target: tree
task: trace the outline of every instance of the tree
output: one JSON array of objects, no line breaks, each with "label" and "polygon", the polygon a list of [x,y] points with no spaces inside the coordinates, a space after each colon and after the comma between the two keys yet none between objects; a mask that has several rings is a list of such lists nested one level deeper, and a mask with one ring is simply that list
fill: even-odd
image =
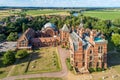
[{"label": "tree", "polygon": [[3,59],[3,64],[7,65],[12,64],[15,62],[15,55],[14,51],[8,51],[4,54]]},{"label": "tree", "polygon": [[17,32],[11,32],[7,38],[8,41],[16,41],[18,37],[18,36]]},{"label": "tree", "polygon": [[4,40],[6,37],[4,34],[0,34],[0,42]]},{"label": "tree", "polygon": [[27,56],[28,54],[29,53],[25,50],[19,50],[15,56],[17,58],[23,58]]},{"label": "tree", "polygon": [[24,22],[22,25],[22,31],[25,32],[27,28],[27,27]]},{"label": "tree", "polygon": [[115,19],[113,22],[114,25],[118,27],[120,27],[120,19]]},{"label": "tree", "polygon": [[116,34],[118,33],[112,35],[112,40],[115,45],[116,46],[120,46],[120,34]]}]

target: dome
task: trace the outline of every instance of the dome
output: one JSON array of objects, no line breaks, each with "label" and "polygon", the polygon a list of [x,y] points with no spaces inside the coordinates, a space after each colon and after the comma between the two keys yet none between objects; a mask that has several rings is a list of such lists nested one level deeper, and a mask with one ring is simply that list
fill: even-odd
[{"label": "dome", "polygon": [[51,28],[55,29],[57,27],[55,25],[49,22],[50,23],[46,23],[44,26],[44,28]]}]

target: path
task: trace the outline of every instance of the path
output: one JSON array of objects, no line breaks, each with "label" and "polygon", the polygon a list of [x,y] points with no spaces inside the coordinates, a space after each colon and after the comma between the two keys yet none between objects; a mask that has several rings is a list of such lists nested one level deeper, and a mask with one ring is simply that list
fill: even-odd
[{"label": "path", "polygon": [[8,77],[3,79],[4,80],[13,80],[17,79],[30,78],[44,77],[63,77],[67,75],[68,73],[67,67],[65,61],[66,58],[68,57],[67,52],[66,50],[61,48],[62,47],[58,47],[58,52],[60,56],[61,63],[62,67],[62,70],[59,72],[52,72],[48,73],[36,74],[35,74],[21,75]]},{"label": "path", "polygon": [[8,78],[10,76],[15,67],[18,62],[18,58],[16,61],[9,72],[7,76]]}]

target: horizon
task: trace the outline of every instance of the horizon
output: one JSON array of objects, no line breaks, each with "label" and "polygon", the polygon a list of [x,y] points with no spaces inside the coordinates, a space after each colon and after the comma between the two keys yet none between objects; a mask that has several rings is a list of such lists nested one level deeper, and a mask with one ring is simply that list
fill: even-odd
[{"label": "horizon", "polygon": [[4,7],[4,6],[8,7],[6,6],[11,7],[120,7],[120,0],[111,0],[107,1],[101,0],[85,0],[87,1],[79,0],[70,0],[72,1],[68,0],[42,0],[44,1],[40,0],[1,0],[0,3],[0,7]]}]

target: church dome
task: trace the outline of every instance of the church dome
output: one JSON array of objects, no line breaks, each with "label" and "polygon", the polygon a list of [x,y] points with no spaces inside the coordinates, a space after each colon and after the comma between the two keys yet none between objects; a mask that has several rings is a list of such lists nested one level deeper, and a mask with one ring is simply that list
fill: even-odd
[{"label": "church dome", "polygon": [[57,27],[55,25],[49,22],[45,24],[44,27],[45,28],[51,28],[55,29]]}]

